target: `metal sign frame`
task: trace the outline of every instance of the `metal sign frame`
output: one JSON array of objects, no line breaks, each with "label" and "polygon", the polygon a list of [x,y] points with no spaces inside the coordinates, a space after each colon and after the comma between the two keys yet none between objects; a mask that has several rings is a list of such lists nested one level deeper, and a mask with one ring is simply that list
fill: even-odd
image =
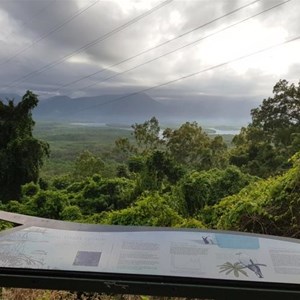
[{"label": "metal sign frame", "polygon": [[[0,286],[5,287],[31,288],[61,290],[96,292],[111,294],[134,294],[160,296],[168,296],[202,298],[211,299],[228,299],[232,300],[239,299],[251,300],[255,297],[263,298],[263,300],[300,299],[300,284],[243,281],[187,277],[132,274],[91,272],[60,270],[12,268],[0,267]],[[9,233],[33,226],[49,228],[83,231],[104,232],[126,232],[149,231],[198,231],[194,229],[181,229],[149,227],[117,226],[93,225],[59,221],[22,215],[0,211],[0,219],[22,225],[21,226],[1,232],[1,236]],[[299,242],[299,240],[254,234],[227,231],[205,230],[200,230],[210,233],[227,233],[240,235],[253,236],[286,241]]]}]

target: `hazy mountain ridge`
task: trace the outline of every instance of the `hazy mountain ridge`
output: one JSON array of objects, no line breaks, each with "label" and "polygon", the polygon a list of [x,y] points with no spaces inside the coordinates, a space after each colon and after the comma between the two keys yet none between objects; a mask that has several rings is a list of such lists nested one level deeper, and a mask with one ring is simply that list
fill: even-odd
[{"label": "hazy mountain ridge", "polygon": [[244,97],[235,98],[223,96],[210,96],[206,95],[204,96],[200,96],[196,98],[191,98],[183,100],[179,99],[169,100],[164,100],[164,102],[169,108],[173,113],[179,113],[181,117],[186,118],[193,118],[216,119],[222,119],[229,120],[233,119],[240,120],[250,120],[250,115],[251,109],[257,107],[260,103],[260,99],[255,99]]},{"label": "hazy mountain ridge", "polygon": [[167,112],[167,109],[165,105],[154,100],[146,94],[140,94],[125,98],[120,98],[124,95],[104,95],[93,97],[70,98],[66,96],[57,96],[40,101],[39,106],[35,109],[34,116],[38,119],[42,119],[50,121],[55,120],[81,121],[98,122],[124,121],[144,120],[154,115],[159,116]]},{"label": "hazy mountain ridge", "polygon": [[21,96],[18,95],[14,93],[0,93],[0,100],[6,102],[6,100],[14,100],[15,103],[17,103],[21,100]]},{"label": "hazy mountain ridge", "polygon": [[[118,122],[130,124],[136,122],[142,122],[154,116],[163,122],[182,122],[187,121],[210,122],[226,124],[246,124],[250,119],[250,112],[252,108],[257,107],[258,102],[247,97],[236,99],[223,96],[206,96],[190,97],[186,99],[174,99],[158,101],[144,93],[126,97],[126,95],[103,95],[88,97],[71,98],[67,96],[55,96],[40,101],[38,106],[33,110],[33,115],[36,120],[57,121],[102,122]],[[14,94],[0,95],[1,100],[14,98],[17,102],[21,97]]]}]

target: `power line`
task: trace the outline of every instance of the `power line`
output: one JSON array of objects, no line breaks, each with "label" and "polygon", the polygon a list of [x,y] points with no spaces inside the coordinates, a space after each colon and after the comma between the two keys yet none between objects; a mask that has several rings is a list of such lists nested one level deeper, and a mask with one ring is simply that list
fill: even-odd
[{"label": "power line", "polygon": [[1,66],[12,60],[17,57],[21,54],[28,50],[41,41],[45,39],[54,33],[58,31],[64,27],[66,25],[82,14],[89,9],[99,2],[101,0],[96,0],[96,1],[89,5],[76,11],[73,15],[64,21],[64,22],[50,30],[50,31],[40,36],[36,39],[30,44],[19,51],[12,56],[7,59],[0,64],[0,66]]},{"label": "power line", "polygon": [[80,90],[85,90],[100,83],[104,82],[117,77],[126,73],[132,71],[148,64],[168,55],[172,54],[187,47],[192,46],[198,43],[203,40],[218,34],[228,29],[238,25],[258,16],[271,10],[278,7],[291,1],[292,0],[287,0],[287,1],[277,4],[254,15],[246,18],[242,20],[223,28],[222,29],[215,32],[206,36],[200,38],[194,41],[184,45],[161,55],[139,64],[133,67],[113,75],[99,81],[93,83],[83,88],[79,89]]},{"label": "power line", "polygon": [[[195,31],[203,28],[230,15],[256,3],[262,0],[256,0],[249,3],[231,11],[221,16],[210,21],[200,25],[177,36],[168,40],[165,41],[152,47],[142,51],[136,54],[117,63],[111,65],[105,68],[85,76],[73,81],[60,86],[56,89],[58,90],[62,88],[66,87],[79,82],[85,79],[87,79],[93,76],[101,73],[109,69],[110,68],[118,66],[124,63],[134,59],[140,56],[158,48],[187,35]],[[86,88],[90,87],[91,86],[87,86]]]},{"label": "power line", "polygon": [[256,55],[270,50],[284,45],[295,41],[300,39],[300,35],[299,35],[295,37],[273,45],[256,51],[248,54],[243,55],[238,57],[219,64],[204,69],[172,80],[163,83],[147,88],[145,88],[139,91],[131,93],[127,95],[118,97],[114,99],[109,100],[100,104],[88,107],[79,111],[80,112],[76,112],[76,114],[83,111],[92,109],[101,106],[119,101],[139,94],[159,88],[165,86],[175,83],[179,81],[187,79],[198,75],[202,73],[216,69],[247,58]]},{"label": "power line", "polygon": [[167,0],[157,5],[151,9],[134,18],[120,26],[105,34],[88,43],[74,51],[69,54],[66,55],[61,58],[54,61],[48,64],[37,70],[33,71],[22,77],[5,85],[4,87],[14,87],[18,86],[18,84],[26,80],[27,79],[32,77],[45,71],[50,69],[66,60],[75,55],[105,40],[111,36],[123,30],[133,24],[137,22],[147,16],[151,14],[174,1],[175,0]]}]

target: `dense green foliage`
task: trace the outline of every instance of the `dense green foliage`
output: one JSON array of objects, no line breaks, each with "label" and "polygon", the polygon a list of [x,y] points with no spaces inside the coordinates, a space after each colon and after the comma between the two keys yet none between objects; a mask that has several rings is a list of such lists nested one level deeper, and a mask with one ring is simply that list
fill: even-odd
[{"label": "dense green foliage", "polygon": [[174,190],[174,197],[177,197],[182,204],[181,209],[182,213],[191,216],[195,216],[206,206],[211,206],[219,202],[224,197],[235,194],[250,183],[256,180],[256,178],[246,174],[244,174],[236,167],[231,166],[223,170],[217,169],[212,169],[208,171],[200,171],[202,172],[193,171],[184,176]]},{"label": "dense green foliage", "polygon": [[[99,145],[95,142],[89,148],[77,141],[78,150],[69,153],[72,163],[59,175],[25,181],[19,193],[20,197],[13,197],[8,201],[2,201],[2,209],[10,211],[45,217],[72,221],[109,224],[188,227],[228,229],[299,237],[300,227],[300,123],[300,86],[290,85],[284,79],[275,85],[273,98],[265,99],[259,107],[251,111],[252,122],[234,137],[231,148],[225,143],[222,136],[209,134],[195,122],[187,122],[176,128],[162,128],[155,117],[143,123],[132,125],[132,131],[124,130],[99,129],[102,133],[113,136],[110,141],[114,146],[109,147],[107,137],[100,138],[96,129],[90,129],[93,140],[99,138]],[[63,150],[53,144],[56,156]],[[86,129],[82,130],[85,136],[89,135]],[[75,136],[66,135],[75,142]],[[70,140],[62,146],[68,147]],[[66,137],[62,132],[60,138]]]},{"label": "dense green foliage", "polygon": [[284,174],[277,177],[272,177],[265,180],[260,180],[251,184],[236,194],[225,198],[215,205],[206,207],[201,214],[206,215],[207,222],[212,227],[223,229],[229,229],[288,236],[300,238],[300,216],[299,212],[300,198],[300,151],[292,159],[293,167]]},{"label": "dense green foliage", "polygon": [[39,170],[43,163],[44,157],[48,155],[48,144],[33,137],[32,133],[34,124],[31,113],[32,109],[38,104],[37,96],[28,90],[20,102],[15,105],[13,100],[9,100],[7,104],[0,100],[0,200],[5,201],[13,199],[19,199],[20,195],[21,185],[31,181],[37,182],[39,176]]},{"label": "dense green foliage", "polygon": [[123,153],[124,158],[137,154],[144,155],[159,150],[166,152],[176,163],[185,165],[186,168],[194,168],[202,170],[206,170],[215,167],[223,167],[227,165],[227,157],[226,153],[227,147],[221,136],[216,136],[212,138],[195,122],[186,122],[176,129],[166,128],[161,134],[161,129],[158,120],[154,117],[142,124],[136,124],[132,126],[133,130],[133,134],[136,141],[136,145],[133,145],[128,138],[121,138],[116,141],[116,146],[119,151]]},{"label": "dense green foliage", "polygon": [[246,128],[242,128],[241,133],[234,138],[233,142],[235,146],[231,153],[230,161],[246,172],[263,177],[267,177],[275,174],[290,167],[288,159],[299,150],[300,146],[300,82],[297,87],[293,84],[289,85],[286,80],[280,80],[274,87],[273,92],[274,96],[263,100],[263,102],[258,108],[251,110],[252,121]]},{"label": "dense green foliage", "polygon": [[104,168],[104,162],[99,157],[95,157],[90,151],[86,150],[79,155],[75,162],[75,166],[73,174],[75,178],[85,178],[92,175],[96,174],[100,174],[101,172]]},{"label": "dense green foliage", "polygon": [[176,161],[185,165],[190,168],[194,168],[202,170],[207,170],[213,167],[223,167],[227,165],[226,154],[226,145],[221,136],[217,136],[211,139],[196,122],[191,123],[187,122],[180,127],[180,128],[172,130],[173,129],[166,129],[163,134],[167,150]]}]

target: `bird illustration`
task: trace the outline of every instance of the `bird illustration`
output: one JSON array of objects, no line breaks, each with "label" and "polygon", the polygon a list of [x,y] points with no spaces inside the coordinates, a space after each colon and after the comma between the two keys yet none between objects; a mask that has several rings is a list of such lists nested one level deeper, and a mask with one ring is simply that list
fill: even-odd
[{"label": "bird illustration", "polygon": [[212,240],[211,236],[202,236],[202,239],[205,244],[214,244],[213,240]]},{"label": "bird illustration", "polygon": [[263,276],[262,272],[260,268],[260,266],[267,266],[264,264],[260,264],[256,263],[247,255],[243,253],[240,252],[235,254],[238,255],[239,263],[245,267],[246,268],[247,268],[255,273],[257,277],[262,278],[263,278]]},{"label": "bird illustration", "polygon": [[202,238],[205,244],[209,244],[208,237],[209,236],[204,237],[203,235]]}]

